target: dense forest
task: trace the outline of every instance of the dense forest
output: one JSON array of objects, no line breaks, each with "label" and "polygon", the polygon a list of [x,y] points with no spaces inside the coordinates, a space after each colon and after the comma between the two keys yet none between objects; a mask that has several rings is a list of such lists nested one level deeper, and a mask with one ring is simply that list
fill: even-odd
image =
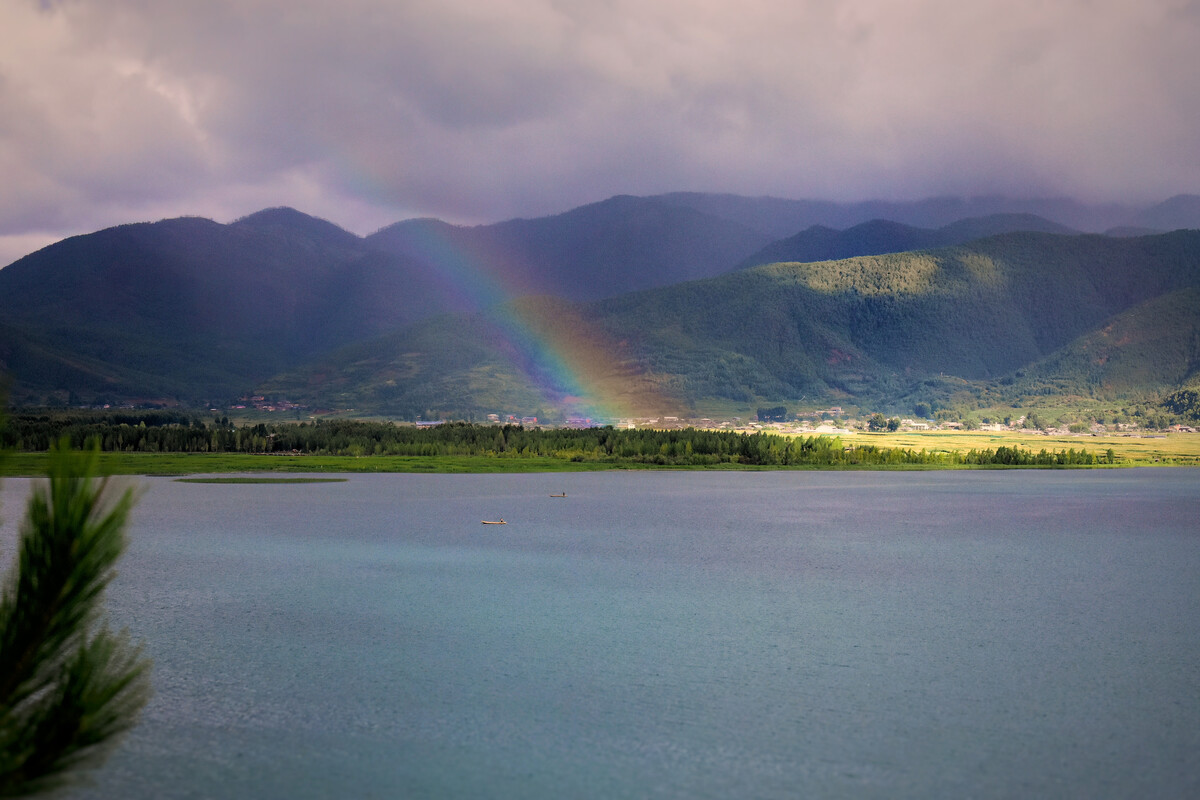
[{"label": "dense forest", "polygon": [[610,427],[548,429],[462,423],[417,427],[384,422],[333,421],[235,426],[220,418],[209,421],[177,412],[114,412],[15,413],[0,432],[0,446],[23,451],[43,451],[64,438],[75,448],[97,442],[103,451],[128,452],[301,454],[356,456],[373,455],[433,457],[442,456],[483,456],[499,458],[555,458],[569,461],[662,466],[711,466],[733,464],[770,467],[928,465],[1068,466],[1113,463],[1112,453],[1098,457],[1083,449],[1036,453],[1018,448],[1001,447],[964,453],[845,445],[839,438],[826,436],[789,437],[767,433],[741,433],[698,430],[617,429]]}]

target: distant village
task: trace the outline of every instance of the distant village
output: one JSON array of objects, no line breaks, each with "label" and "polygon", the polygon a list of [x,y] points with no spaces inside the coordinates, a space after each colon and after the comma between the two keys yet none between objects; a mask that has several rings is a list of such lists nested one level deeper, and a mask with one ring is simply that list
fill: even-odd
[{"label": "distant village", "polygon": [[[1136,424],[1052,426],[1041,423],[1030,424],[1025,415],[1000,421],[965,422],[961,421],[891,417],[875,414],[851,416],[840,405],[788,415],[783,408],[761,409],[755,419],[734,417],[724,419],[663,416],[598,420],[578,415],[568,415],[560,421],[539,420],[537,416],[491,413],[485,416],[489,424],[577,428],[597,427],[610,424],[621,429],[651,428],[658,429],[682,429],[691,428],[750,433],[764,431],[794,435],[847,435],[874,431],[905,432],[972,430],[998,432],[1023,430],[1028,433],[1058,436],[1095,434],[1141,430]],[[269,413],[280,412],[308,413],[312,417],[350,414],[354,409],[314,409],[282,399],[269,399],[264,396],[247,396],[230,406],[231,411],[250,410]],[[415,420],[415,426],[426,427],[444,424],[448,419]],[[1175,425],[1167,429],[1173,432],[1195,432],[1197,428],[1184,425]]]}]

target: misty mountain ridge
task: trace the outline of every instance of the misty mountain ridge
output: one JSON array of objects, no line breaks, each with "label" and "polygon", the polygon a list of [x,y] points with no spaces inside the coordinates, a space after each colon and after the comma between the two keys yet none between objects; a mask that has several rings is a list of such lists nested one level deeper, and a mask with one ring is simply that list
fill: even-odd
[{"label": "misty mountain ridge", "polygon": [[368,245],[387,252],[412,256],[430,250],[430,238],[457,256],[468,270],[487,269],[519,294],[551,294],[577,300],[588,300],[718,274],[769,241],[765,235],[739,223],[651,198],[618,196],[553,216],[529,220],[521,219],[473,227],[455,226],[433,220],[397,223],[365,238]]},{"label": "misty mountain ridge", "polygon": [[[469,232],[477,238],[487,237],[485,231],[545,227],[551,221],[593,226],[606,215],[613,225],[616,209],[627,213],[650,206],[684,208],[755,231],[766,238],[762,244],[793,236],[815,226],[842,231],[877,219],[917,228],[941,229],[963,220],[1006,216],[1015,220],[1020,215],[1043,218],[1071,230],[1090,232],[1152,233],[1200,226],[1200,195],[1181,194],[1147,207],[1112,204],[1089,205],[1067,198],[1012,199],[1001,195],[967,198],[947,196],[914,201],[866,201],[851,203],[685,192],[643,197],[620,195],[548,217],[521,219],[466,227],[426,217],[396,222],[366,237],[359,237],[334,224],[287,207],[268,208],[232,222],[265,232],[271,228],[305,233],[311,238],[347,246],[356,239],[375,240],[385,251],[404,247],[405,229],[433,225],[447,234]],[[520,238],[517,234],[509,233],[496,238]],[[124,224],[108,230],[130,227]],[[130,223],[135,226],[156,223]]]},{"label": "misty mountain ridge", "polygon": [[938,229],[919,228],[884,219],[871,220],[841,231],[818,225],[813,226],[791,237],[774,242],[740,263],[740,268],[779,262],[812,262],[950,246],[998,234],[1023,231],[1070,234],[1079,232],[1032,214],[994,214],[986,217],[962,219]]},{"label": "misty mountain ridge", "polygon": [[1015,214],[1028,214],[1044,218],[1078,231],[1098,233],[1119,227],[1139,227],[1158,232],[1200,227],[1200,195],[1182,194],[1147,207],[1115,204],[1085,204],[1070,198],[1038,198],[1022,199],[999,196],[962,197],[946,196],[913,201],[866,201],[850,203],[765,197],[751,198],[734,195],[680,192],[657,196],[663,201],[687,206],[761,230],[773,239],[785,238],[814,225],[843,230],[878,218],[916,227],[937,229],[963,219]]}]

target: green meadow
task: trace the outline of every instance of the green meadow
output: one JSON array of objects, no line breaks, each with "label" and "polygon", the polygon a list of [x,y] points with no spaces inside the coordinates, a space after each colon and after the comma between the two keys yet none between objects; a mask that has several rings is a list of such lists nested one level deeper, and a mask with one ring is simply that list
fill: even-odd
[{"label": "green meadow", "polygon": [[1037,452],[1043,449],[1053,452],[1065,449],[1084,449],[1100,455],[1112,448],[1118,464],[1128,466],[1177,465],[1200,465],[1200,433],[1103,433],[1095,435],[1047,435],[1029,431],[920,431],[885,433],[859,433],[842,437],[847,446],[870,443],[882,448],[904,448],[942,452],[964,452],[996,448],[1001,446],[1021,448]]},{"label": "green meadow", "polygon": [[[413,456],[366,455],[362,456],[289,454],[99,452],[98,469],[105,475],[183,476],[243,474],[270,481],[270,476],[310,473],[484,473],[569,472],[617,469],[816,469],[812,465],[785,467],[724,463],[708,466],[659,465],[632,461],[582,461],[546,456],[467,456],[447,455]],[[1033,451],[1085,450],[1100,456],[1112,449],[1117,466],[1200,466],[1200,433],[1179,433],[1134,435],[1102,434],[1095,436],[1049,436],[1023,432],[931,432],[861,433],[840,437],[844,447],[873,446],[949,453],[1012,447]],[[9,452],[0,459],[0,476],[36,476],[45,474],[49,454],[42,452]],[[838,465],[839,469],[880,469],[979,468],[967,465]]]}]

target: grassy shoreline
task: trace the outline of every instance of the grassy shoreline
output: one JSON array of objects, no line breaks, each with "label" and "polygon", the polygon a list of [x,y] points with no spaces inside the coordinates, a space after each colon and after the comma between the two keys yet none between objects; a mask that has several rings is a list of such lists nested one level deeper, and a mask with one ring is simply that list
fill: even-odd
[{"label": "grassy shoreline", "polygon": [[[787,469],[961,469],[1004,468],[961,465],[882,465],[819,467],[810,466],[788,467],[723,464],[709,467],[667,466],[629,462],[582,462],[546,457],[437,456],[344,456],[276,454],[100,452],[98,466],[102,474],[121,475],[176,476],[212,474],[352,473],[526,473],[594,471],[618,469],[712,469],[753,471]],[[1117,434],[1090,436],[1048,436],[1022,432],[922,432],[842,435],[845,446],[875,445],[882,448],[906,448],[931,451],[962,452],[1007,446],[1031,450],[1085,449],[1099,456],[1111,448],[1117,459],[1116,467],[1145,466],[1200,466],[1200,433],[1177,433],[1136,436]],[[0,475],[14,477],[44,475],[49,454],[37,452],[9,452],[0,459]],[[1111,468],[1107,464],[1091,468]]]}]

